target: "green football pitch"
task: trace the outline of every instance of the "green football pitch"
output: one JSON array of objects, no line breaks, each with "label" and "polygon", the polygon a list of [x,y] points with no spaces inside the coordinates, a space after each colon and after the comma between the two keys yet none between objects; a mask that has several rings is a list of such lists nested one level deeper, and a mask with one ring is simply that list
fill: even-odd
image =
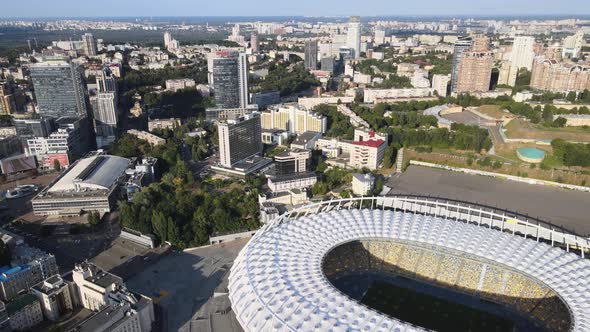
[{"label": "green football pitch", "polygon": [[425,328],[443,332],[459,332],[463,331],[488,332],[513,331],[514,325],[512,321],[483,311],[426,294],[417,292],[412,290],[382,282],[375,282],[370,286],[361,302],[366,305],[385,314],[403,321]]}]

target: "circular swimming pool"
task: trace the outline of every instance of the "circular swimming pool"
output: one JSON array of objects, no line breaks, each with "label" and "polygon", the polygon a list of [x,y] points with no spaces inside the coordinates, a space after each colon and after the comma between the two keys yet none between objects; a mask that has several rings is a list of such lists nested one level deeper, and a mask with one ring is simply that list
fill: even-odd
[{"label": "circular swimming pool", "polygon": [[545,151],[542,150],[537,148],[527,147],[523,147],[525,148],[520,148],[516,150],[517,156],[523,161],[530,163],[538,163],[542,162],[545,156]]}]

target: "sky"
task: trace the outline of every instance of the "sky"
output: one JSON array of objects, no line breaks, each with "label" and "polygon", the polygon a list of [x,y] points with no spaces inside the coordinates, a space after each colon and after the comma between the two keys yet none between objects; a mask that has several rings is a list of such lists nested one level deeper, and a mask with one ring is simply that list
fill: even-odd
[{"label": "sky", "polygon": [[98,0],[0,0],[0,18],[23,17],[93,17],[116,16],[346,16],[350,15],[373,16],[452,16],[535,15],[590,15],[590,0],[417,0],[298,0]]}]

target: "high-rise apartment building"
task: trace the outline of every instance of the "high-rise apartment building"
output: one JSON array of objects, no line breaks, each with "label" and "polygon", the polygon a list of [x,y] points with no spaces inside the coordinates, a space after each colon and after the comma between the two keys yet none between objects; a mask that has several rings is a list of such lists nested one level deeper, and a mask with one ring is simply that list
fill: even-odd
[{"label": "high-rise apartment building", "polygon": [[442,97],[446,97],[448,93],[448,88],[450,80],[451,80],[450,75],[433,75],[432,80],[432,89],[436,91],[438,95]]},{"label": "high-rise apartment building", "polygon": [[317,40],[310,40],[305,42],[304,53],[304,58],[305,56],[304,63],[305,69],[312,70],[316,70],[317,68],[318,52],[318,44]]},{"label": "high-rise apartment building", "polygon": [[220,163],[225,167],[230,168],[240,161],[256,155],[262,153],[261,129],[260,118],[257,113],[252,113],[234,120],[228,120],[219,124],[218,128],[218,132],[220,156]]},{"label": "high-rise apartment building", "polygon": [[16,106],[14,98],[6,82],[0,82],[0,114],[13,114],[16,110]]},{"label": "high-rise apartment building", "polygon": [[519,68],[511,63],[511,62],[506,61],[504,62],[503,62],[499,70],[498,85],[500,85],[515,86]]},{"label": "high-rise apartment building", "polygon": [[260,116],[263,129],[273,130],[283,130],[293,134],[301,134],[310,131],[324,133],[327,131],[327,118],[319,114],[304,109],[294,105],[281,106],[271,107],[268,111],[262,112]]},{"label": "high-rise apartment building", "polygon": [[87,56],[96,56],[97,54],[97,48],[95,40],[92,34],[90,33],[85,33],[82,37],[82,42],[84,51]]},{"label": "high-rise apartment building", "polygon": [[213,82],[216,106],[218,108],[245,108],[248,104],[248,67],[246,54],[233,51],[216,52],[216,56],[211,58],[212,64]]},{"label": "high-rise apartment building", "polygon": [[530,87],[536,89],[554,92],[581,91],[588,89],[590,90],[590,67],[571,63],[561,63],[555,60],[539,57],[534,60]]},{"label": "high-rise apartment building", "polygon": [[51,116],[57,118],[65,116],[69,117],[88,116],[88,110],[86,88],[80,68],[76,65],[63,59],[50,59],[43,62],[33,64],[30,69],[39,114],[45,116]]},{"label": "high-rise apartment building", "polygon": [[510,58],[511,65],[517,68],[517,70],[521,68],[525,68],[530,71],[532,70],[532,65],[534,57],[534,47],[535,41],[534,37],[524,36],[519,36],[514,39],[514,41]]},{"label": "high-rise apartment building", "polygon": [[347,36],[347,44],[346,42],[347,47],[353,50],[353,58],[360,58],[361,46],[361,22],[359,16],[351,16],[349,20]]},{"label": "high-rise apartment building", "polygon": [[494,64],[494,54],[489,49],[489,40],[485,37],[479,37],[474,39],[473,46],[468,49],[463,51],[459,65],[455,93],[468,93],[489,91],[493,64]]},{"label": "high-rise apartment building", "polygon": [[459,71],[459,67],[463,54],[463,52],[471,47],[473,43],[472,37],[462,37],[455,42],[454,46],[454,50],[452,62],[451,85],[451,92],[455,92],[457,86],[457,82]]},{"label": "high-rise apartment building", "polygon": [[581,49],[584,45],[584,31],[578,31],[574,35],[566,37],[564,40],[562,50],[562,58],[575,58],[579,57]]},{"label": "high-rise apartment building", "polygon": [[253,31],[251,34],[250,39],[250,46],[253,53],[257,53],[260,51],[260,47],[259,42],[258,35],[257,31]]},{"label": "high-rise apartment building", "polygon": [[374,36],[373,40],[376,45],[380,45],[385,44],[385,30],[380,26],[376,26],[374,32]]},{"label": "high-rise apartment building", "polygon": [[165,32],[164,35],[164,46],[167,50],[173,39],[171,33],[169,32]]}]

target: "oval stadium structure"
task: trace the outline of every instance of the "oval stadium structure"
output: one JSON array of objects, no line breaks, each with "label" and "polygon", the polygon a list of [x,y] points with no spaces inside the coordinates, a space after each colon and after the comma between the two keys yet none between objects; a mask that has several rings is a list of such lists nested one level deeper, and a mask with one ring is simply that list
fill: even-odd
[{"label": "oval stadium structure", "polygon": [[397,278],[407,283],[417,283],[427,288],[438,289],[475,302],[502,308],[502,313],[511,313],[530,323],[534,330],[559,331],[590,331],[590,261],[584,257],[589,247],[588,240],[551,227],[511,215],[468,205],[417,197],[378,197],[327,201],[296,209],[279,217],[263,227],[241,251],[233,265],[229,279],[229,297],[237,319],[245,331],[422,331],[436,328],[406,321],[399,317],[376,310],[342,288],[342,280],[354,275],[353,284],[365,276]]}]

